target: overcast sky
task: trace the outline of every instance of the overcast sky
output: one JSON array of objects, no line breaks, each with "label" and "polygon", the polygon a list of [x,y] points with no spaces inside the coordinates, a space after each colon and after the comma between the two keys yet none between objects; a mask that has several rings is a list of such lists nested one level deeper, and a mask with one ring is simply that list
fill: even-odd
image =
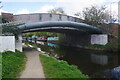
[{"label": "overcast sky", "polygon": [[74,15],[77,12],[82,12],[82,10],[86,7],[90,7],[92,5],[103,6],[105,5],[108,9],[109,11],[110,9],[110,5],[111,7],[111,12],[116,15],[118,14],[118,1],[120,1],[120,0],[0,0],[3,2],[0,5],[2,5],[3,6],[1,10],[0,11],[1,12],[9,12],[15,14],[21,14],[36,13],[46,13],[48,10],[59,7],[63,8],[66,13],[66,14],[70,15]]}]

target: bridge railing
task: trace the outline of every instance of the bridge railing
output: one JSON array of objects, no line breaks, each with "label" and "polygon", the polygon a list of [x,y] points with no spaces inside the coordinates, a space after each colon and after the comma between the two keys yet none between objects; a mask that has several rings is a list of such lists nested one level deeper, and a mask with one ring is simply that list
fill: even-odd
[{"label": "bridge railing", "polygon": [[12,22],[4,23],[0,23],[0,26],[9,26],[13,25],[24,24],[24,23],[16,21],[14,21]]},{"label": "bridge railing", "polygon": [[73,16],[58,14],[44,13],[34,13],[32,14],[26,14],[14,15],[15,22],[16,21],[18,21],[28,23],[40,22],[47,21],[69,21],[78,22],[82,22],[83,20],[79,18]]}]

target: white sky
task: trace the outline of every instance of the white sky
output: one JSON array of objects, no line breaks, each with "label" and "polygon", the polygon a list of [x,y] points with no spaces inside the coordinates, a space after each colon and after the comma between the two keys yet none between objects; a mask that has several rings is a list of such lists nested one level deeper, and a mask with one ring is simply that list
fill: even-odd
[{"label": "white sky", "polygon": [[[120,1],[120,0],[19,0],[21,1],[17,0],[0,0],[3,2],[37,2],[41,3],[44,2],[47,4],[43,4],[45,5],[39,7],[37,10],[31,11],[27,8],[28,9],[24,8],[20,9],[15,12],[15,11],[12,13],[17,14],[24,14],[33,13],[37,13],[41,12],[39,13],[44,13],[51,9],[58,7],[61,7],[65,10],[66,14],[71,15],[73,15],[77,12],[82,12],[82,10],[86,7],[90,7],[92,5],[96,5],[101,6],[105,5],[108,9],[109,10],[110,10],[110,6],[111,6],[111,10],[112,14],[114,14],[117,18],[118,12],[118,3],[116,2]],[[0,12],[2,11],[3,12],[9,12],[11,11],[7,11],[3,9],[1,9]],[[54,4],[49,4],[49,2],[54,2]],[[116,3],[113,3],[114,2]]]}]

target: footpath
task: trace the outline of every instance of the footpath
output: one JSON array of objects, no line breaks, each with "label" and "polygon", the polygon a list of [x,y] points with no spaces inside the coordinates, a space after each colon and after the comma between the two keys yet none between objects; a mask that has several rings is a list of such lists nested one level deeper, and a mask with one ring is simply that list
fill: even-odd
[{"label": "footpath", "polygon": [[45,78],[42,65],[40,61],[39,56],[40,52],[39,52],[35,49],[25,46],[23,48],[23,52],[24,52],[27,58],[27,60],[26,64],[25,69],[21,74],[20,78]]}]

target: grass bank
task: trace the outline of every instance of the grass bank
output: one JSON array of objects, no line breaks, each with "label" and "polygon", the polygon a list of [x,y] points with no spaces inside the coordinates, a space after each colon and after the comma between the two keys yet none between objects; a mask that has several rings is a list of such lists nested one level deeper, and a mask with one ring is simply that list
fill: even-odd
[{"label": "grass bank", "polygon": [[0,80],[1,80],[2,76],[2,54],[0,52]]},{"label": "grass bank", "polygon": [[47,78],[79,78],[77,79],[82,78],[83,78],[87,80],[88,78],[89,77],[81,73],[81,71],[77,69],[77,66],[71,65],[70,65],[65,61],[59,61],[50,57],[43,55],[40,54],[40,59],[43,66],[44,71],[46,79]]},{"label": "grass bank", "polygon": [[112,52],[118,52],[120,49],[120,39],[116,39],[118,40],[113,40],[105,45],[101,45],[97,44],[90,45],[86,47],[85,48],[97,50],[102,50]]},{"label": "grass bank", "polygon": [[15,78],[19,77],[19,76],[21,72],[24,68],[25,66],[26,58],[25,54],[21,53],[23,52],[15,51],[17,52],[6,51],[8,52],[3,52],[2,55],[2,78],[5,78],[3,79],[8,78]]}]

